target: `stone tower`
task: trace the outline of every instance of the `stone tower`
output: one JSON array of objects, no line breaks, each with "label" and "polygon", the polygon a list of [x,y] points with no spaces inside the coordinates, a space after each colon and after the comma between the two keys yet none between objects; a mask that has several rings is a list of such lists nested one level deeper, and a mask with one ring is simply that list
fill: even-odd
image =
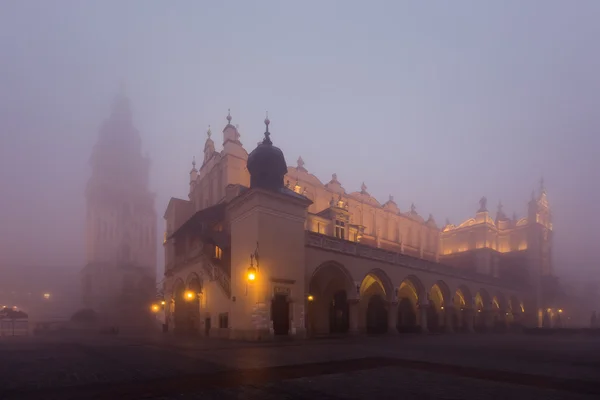
[{"label": "stone tower", "polygon": [[85,192],[87,205],[86,228],[86,265],[83,270],[82,285],[83,300],[86,307],[92,308],[104,315],[123,316],[129,313],[138,314],[141,306],[146,311],[155,294],[156,270],[156,213],[154,205],[154,194],[149,191],[149,170],[150,160],[142,154],[140,134],[133,124],[130,101],[122,90],[115,98],[110,116],[102,124],[90,159],[91,173]]}]

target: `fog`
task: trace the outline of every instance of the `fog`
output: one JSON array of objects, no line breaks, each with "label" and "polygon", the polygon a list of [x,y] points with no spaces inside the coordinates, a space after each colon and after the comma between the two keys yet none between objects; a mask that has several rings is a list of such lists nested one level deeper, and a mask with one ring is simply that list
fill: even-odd
[{"label": "fog", "polygon": [[[50,268],[77,271],[84,265],[85,185],[91,173],[89,160],[101,123],[108,117],[120,84],[124,82],[145,153],[152,159],[150,178],[158,220],[157,244],[162,236],[164,211],[170,196],[186,198],[192,157],[201,157],[208,125],[212,126],[218,150],[228,108],[246,149],[251,150],[262,136],[264,113],[269,110],[273,142],[284,151],[289,166],[301,155],[309,171],[326,182],[334,171],[347,191],[356,191],[364,180],[371,194],[383,202],[392,194],[403,212],[414,202],[421,215],[433,214],[440,227],[447,218],[456,225],[476,213],[479,199],[485,195],[492,213],[501,200],[506,214],[524,216],[532,192],[543,175],[554,217],[554,268],[560,276],[591,277],[597,270],[595,251],[599,218],[598,158],[600,117],[600,58],[598,49],[600,3],[595,1],[411,2],[317,1],[289,2],[267,1],[58,1],[3,1],[0,11],[0,269]],[[160,245],[157,270],[162,270]]]}]

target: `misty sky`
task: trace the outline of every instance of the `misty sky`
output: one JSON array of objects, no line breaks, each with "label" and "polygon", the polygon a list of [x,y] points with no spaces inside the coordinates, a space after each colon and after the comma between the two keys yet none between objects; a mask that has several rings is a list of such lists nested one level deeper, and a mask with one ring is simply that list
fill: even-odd
[{"label": "misty sky", "polygon": [[447,217],[455,224],[473,215],[483,194],[493,214],[500,199],[507,214],[523,216],[532,191],[543,174],[554,214],[556,270],[597,271],[595,254],[600,198],[599,180],[600,72],[600,2],[596,1],[373,1],[82,1],[0,1],[0,264],[83,267],[84,185],[90,173],[88,160],[101,123],[107,116],[120,82],[125,81],[144,148],[152,158],[151,183],[156,196],[160,235],[163,228],[162,215],[170,196],[187,198],[188,174],[194,154],[201,159],[207,127],[211,123],[219,150],[228,107],[240,129],[242,143],[250,151],[262,136],[265,109],[269,111],[273,143],[282,148],[291,166],[301,154],[308,170],[327,183],[334,171],[347,191],[356,191],[364,180],[370,193],[383,202],[392,193],[403,212],[414,202],[422,216],[432,213],[440,226]]}]

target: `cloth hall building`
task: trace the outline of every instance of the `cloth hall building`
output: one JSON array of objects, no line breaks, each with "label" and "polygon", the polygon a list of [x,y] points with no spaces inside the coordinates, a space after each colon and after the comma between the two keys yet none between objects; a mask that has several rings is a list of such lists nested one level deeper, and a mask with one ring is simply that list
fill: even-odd
[{"label": "cloth hall building", "polygon": [[217,151],[209,128],[202,163],[189,172],[189,199],[171,198],[166,210],[164,292],[165,327],[170,332],[194,332],[199,334],[240,339],[264,339],[274,335],[309,336],[336,333],[426,331],[503,331],[525,326],[558,326],[565,320],[559,299],[553,296],[552,241],[552,218],[544,185],[531,197],[525,218],[506,217],[501,207],[492,216],[483,197],[474,217],[458,225],[439,225],[432,216],[422,217],[414,205],[407,211],[399,209],[392,196],[383,204],[370,195],[365,184],[357,191],[347,191],[334,173],[326,184],[309,172],[300,157],[296,166],[288,166],[282,151],[273,144],[267,118],[265,137],[249,154],[242,145],[239,133],[229,114],[222,135],[223,151]]}]

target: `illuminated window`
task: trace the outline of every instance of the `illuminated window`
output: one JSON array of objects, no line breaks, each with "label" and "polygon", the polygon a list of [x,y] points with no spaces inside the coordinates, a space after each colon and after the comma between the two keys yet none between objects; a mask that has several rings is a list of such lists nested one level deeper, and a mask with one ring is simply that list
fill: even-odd
[{"label": "illuminated window", "polygon": [[222,258],[222,250],[219,246],[215,246],[215,258],[220,259]]},{"label": "illuminated window", "polygon": [[337,238],[344,239],[345,237],[345,223],[342,221],[336,220],[335,223],[335,237]]}]

